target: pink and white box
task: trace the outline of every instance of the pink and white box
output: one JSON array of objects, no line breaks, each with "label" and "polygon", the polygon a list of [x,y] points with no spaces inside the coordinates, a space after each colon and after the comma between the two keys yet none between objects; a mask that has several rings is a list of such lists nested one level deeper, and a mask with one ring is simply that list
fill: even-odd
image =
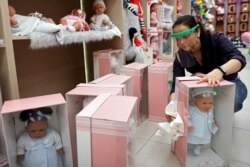
[{"label": "pink and white box", "polygon": [[24,110],[42,107],[51,107],[53,111],[52,117],[48,120],[49,122],[49,126],[59,132],[61,136],[63,146],[65,153],[63,160],[64,166],[73,167],[72,155],[70,138],[69,129],[68,115],[66,109],[66,102],[64,98],[61,94],[50,94],[52,95],[47,95],[27,98],[15,100],[7,101],[4,102],[1,112],[2,116],[3,126],[3,130],[6,143],[7,153],[9,162],[9,166],[16,167],[20,166],[16,162],[16,156],[17,158],[16,149],[16,142],[20,135],[25,129],[25,125],[19,119],[20,112]]},{"label": "pink and white box", "polygon": [[[132,78],[131,76],[122,75],[112,74],[108,74],[106,75],[105,75],[101,77],[90,82],[90,83],[94,84],[111,85],[125,85],[126,90],[126,94],[127,96],[131,96],[133,95]],[[80,84],[78,85],[76,86],[78,86],[82,85]]]},{"label": "pink and white box", "polygon": [[121,67],[120,72],[123,75],[131,76],[132,77],[133,85],[133,96],[134,96],[138,97],[139,103],[139,109],[136,115],[137,124],[138,126],[142,124],[148,117],[148,68],[149,64],[133,63],[126,65]]},{"label": "pink and white box", "polygon": [[188,116],[189,100],[189,95],[193,88],[202,87],[207,87],[207,83],[197,84],[198,77],[180,77],[176,79],[176,90],[177,110],[181,117],[183,121],[184,125],[184,136],[180,137],[176,142],[172,142],[172,149],[175,154],[179,160],[182,167],[199,167],[202,162],[207,163],[213,163],[218,166],[228,166],[231,158],[232,130],[233,124],[234,108],[235,86],[232,82],[224,81],[220,82],[220,86],[213,88],[216,93],[214,97],[214,116],[216,124],[219,128],[218,132],[214,135],[212,135],[212,140],[210,145],[206,147],[201,149],[201,152],[199,156],[193,156],[193,149],[191,149],[187,142],[188,128]]},{"label": "pink and white box", "polygon": [[69,124],[71,140],[72,149],[73,157],[74,167],[77,167],[77,157],[76,136],[76,130],[75,117],[84,107],[88,106],[89,101],[90,102],[100,94],[103,93],[109,93],[115,95],[124,95],[125,93],[125,85],[112,85],[92,84],[81,84],[81,86],[78,86],[70,91],[66,93],[67,108],[69,120]]},{"label": "pink and white box", "polygon": [[95,99],[85,108],[76,116],[77,136],[78,158],[78,166],[93,167],[127,167],[131,159],[135,154],[134,147],[133,147],[135,140],[134,140],[136,128],[135,119],[135,115],[137,108],[137,97],[121,96],[115,96],[108,94],[101,94]]},{"label": "pink and white box", "polygon": [[93,53],[94,71],[94,77],[95,79],[105,75],[111,73],[119,74],[119,68],[125,64],[125,58],[122,50],[114,49],[116,50],[111,49],[107,49],[105,50],[101,50],[94,52]]},{"label": "pink and white box", "polygon": [[162,121],[166,121],[165,113],[165,109],[167,102],[168,104],[169,92],[170,88],[169,81],[171,76],[173,63],[171,62],[159,62],[148,67],[148,109],[149,111],[148,116],[149,120],[154,121],[160,122]]},{"label": "pink and white box", "polygon": [[[7,164],[7,154],[5,140],[3,134],[2,118],[1,112],[0,114],[0,135],[1,133],[0,138],[0,166]],[[2,101],[1,88],[0,91],[0,109],[2,109]]]}]

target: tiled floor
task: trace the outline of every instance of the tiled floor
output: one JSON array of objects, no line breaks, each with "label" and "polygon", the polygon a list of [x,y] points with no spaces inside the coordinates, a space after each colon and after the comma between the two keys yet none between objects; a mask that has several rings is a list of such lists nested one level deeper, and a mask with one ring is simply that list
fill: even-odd
[{"label": "tiled floor", "polygon": [[[159,132],[157,123],[148,121],[145,121],[138,129],[136,141],[136,158],[134,163],[129,166],[136,167],[181,167],[180,164],[175,156],[171,151],[170,139],[166,138],[167,137]],[[248,99],[244,102],[244,106],[242,110],[234,115],[233,138],[231,152],[231,158],[230,167],[250,167],[250,97],[248,93]],[[242,49],[242,51],[248,60],[248,64],[240,73],[241,78],[246,84],[250,92],[250,55],[246,55],[247,51],[246,49]]]}]

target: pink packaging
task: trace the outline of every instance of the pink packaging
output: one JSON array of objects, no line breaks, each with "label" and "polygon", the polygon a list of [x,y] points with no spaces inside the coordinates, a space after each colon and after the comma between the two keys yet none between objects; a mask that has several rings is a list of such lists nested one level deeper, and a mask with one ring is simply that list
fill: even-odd
[{"label": "pink packaging", "polygon": [[133,86],[133,96],[134,96],[138,97],[139,105],[139,109],[136,115],[137,124],[138,126],[142,124],[148,117],[148,74],[148,68],[149,64],[133,63],[126,65],[121,67],[120,72],[121,74],[129,76],[132,76]]},{"label": "pink packaging", "polygon": [[[0,149],[1,147],[0,152],[0,166],[6,164],[8,160],[7,159],[7,154],[5,140],[3,134],[2,119],[2,115],[0,115],[0,135],[1,133],[0,138]],[[0,92],[0,109],[2,109],[2,100],[1,89]]]},{"label": "pink packaging", "polygon": [[149,120],[154,121],[160,122],[161,121],[166,121],[165,113],[165,109],[167,102],[168,104],[169,92],[169,85],[170,73],[172,73],[172,69],[173,63],[171,62],[159,62],[148,67],[148,109],[149,111],[148,116]]},{"label": "pink packaging", "polygon": [[77,165],[77,156],[76,137],[76,126],[75,122],[76,122],[75,118],[78,113],[85,107],[84,105],[85,99],[89,98],[90,97],[94,98],[98,96],[99,94],[104,93],[109,93],[115,95],[124,95],[124,92],[123,92],[125,85],[112,85],[92,84],[81,84],[81,86],[78,86],[70,91],[66,93],[67,108],[69,120],[69,124],[71,140],[72,149],[74,166],[76,167]]},{"label": "pink packaging", "polygon": [[134,140],[136,127],[135,120],[135,113],[137,109],[137,97],[121,96],[116,96],[101,94],[94,100],[76,116],[77,124],[77,147],[80,148],[78,152],[78,166],[93,167],[101,167],[99,166],[108,167],[127,167],[128,163],[129,155],[135,155],[133,148],[130,148]]},{"label": "pink packaging", "polygon": [[189,100],[189,95],[193,88],[200,87],[207,87],[207,83],[196,84],[199,78],[195,77],[180,77],[176,79],[176,90],[177,110],[181,117],[183,121],[184,125],[184,136],[180,137],[176,142],[172,142],[172,149],[175,154],[179,160],[182,167],[199,166],[203,162],[211,160],[215,165],[222,166],[229,166],[231,155],[232,132],[233,122],[234,108],[235,86],[233,83],[223,80],[218,87],[214,87],[213,90],[217,93],[214,97],[214,116],[216,124],[219,128],[219,131],[214,135],[212,135],[212,140],[210,144],[207,148],[203,148],[199,156],[193,156],[193,150],[188,147],[190,147],[187,142],[188,128],[188,116]]},{"label": "pink packaging", "polygon": [[[112,74],[109,74],[105,75],[101,77],[90,82],[90,83],[94,84],[111,85],[125,85],[126,91],[126,95],[128,96],[132,96],[133,94],[132,81],[132,77],[130,76],[122,75]],[[80,85],[81,84],[77,85],[80,86]]]},{"label": "pink packaging", "polygon": [[73,167],[72,154],[70,140],[69,128],[68,115],[66,109],[66,102],[64,98],[61,94],[50,94],[52,95],[47,95],[27,98],[9,101],[5,101],[1,111],[3,124],[3,130],[6,143],[6,146],[9,163],[9,166],[16,167],[20,166],[16,162],[16,156],[17,158],[16,149],[16,143],[17,139],[23,131],[24,131],[25,127],[24,123],[19,120],[19,116],[21,111],[28,109],[43,107],[47,107],[48,106],[52,108],[53,112],[50,120],[49,118],[49,126],[59,132],[61,136],[62,141],[65,154],[63,158],[64,166]]},{"label": "pink packaging", "polygon": [[94,78],[98,78],[105,75],[110,73],[114,73],[119,74],[119,70],[121,66],[125,64],[125,58],[123,54],[123,50],[119,50],[108,49],[104,50],[100,50],[95,52],[93,52],[94,72]]}]

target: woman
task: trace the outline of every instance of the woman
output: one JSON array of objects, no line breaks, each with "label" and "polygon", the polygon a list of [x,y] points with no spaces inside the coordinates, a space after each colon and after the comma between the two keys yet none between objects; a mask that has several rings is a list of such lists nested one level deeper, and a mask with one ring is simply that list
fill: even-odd
[{"label": "woman", "polygon": [[[200,77],[198,83],[207,82],[209,86],[213,87],[219,85],[220,81],[224,79],[232,82],[236,84],[235,97],[235,103],[234,110],[235,112],[239,111],[242,107],[243,102],[247,95],[247,89],[244,83],[240,80],[238,76],[238,72],[244,68],[246,64],[246,59],[242,54],[232,43],[228,38],[221,33],[213,33],[209,31],[204,29],[201,23],[197,22],[193,16],[189,15],[185,15],[178,18],[173,26],[173,32],[171,36],[176,39],[177,45],[179,48],[174,61],[173,72],[173,81],[172,88],[170,94],[170,98],[171,102],[174,98],[175,86],[175,78],[185,76],[185,70],[196,76]],[[169,104],[173,104],[172,102]]]}]

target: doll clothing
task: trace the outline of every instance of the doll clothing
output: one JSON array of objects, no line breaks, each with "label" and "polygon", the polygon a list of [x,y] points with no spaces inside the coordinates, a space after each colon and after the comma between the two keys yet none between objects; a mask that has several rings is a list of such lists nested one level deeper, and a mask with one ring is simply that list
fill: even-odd
[{"label": "doll clothing", "polygon": [[89,27],[88,23],[85,21],[86,20],[78,16],[68,15],[64,17],[61,19],[65,19],[67,22],[67,26],[72,26],[73,24],[77,22],[80,23],[81,27],[80,31],[88,31],[89,29]]},{"label": "doll clothing", "polygon": [[189,126],[193,126],[194,127],[192,131],[188,133],[188,143],[193,144],[209,144],[211,140],[212,133],[214,124],[214,120],[213,109],[210,109],[207,113],[205,112],[201,112],[196,106],[192,105],[189,108]]},{"label": "doll clothing", "polygon": [[[111,25],[112,23],[108,15],[104,14],[99,14],[101,15],[93,15],[90,20],[96,23],[91,23],[90,26],[91,29],[94,30],[101,31],[105,31],[109,29],[110,29],[108,25]],[[103,24],[103,20],[105,20],[107,24]]]},{"label": "doll clothing", "polygon": [[60,28],[59,26],[52,23],[49,23],[36,17],[30,16],[25,16],[17,14],[13,15],[15,16],[11,16],[17,21],[17,24],[15,26],[11,26],[11,31],[13,35],[21,36],[28,35],[32,32],[37,32],[52,33],[57,32],[61,29]]},{"label": "doll clothing", "polygon": [[42,138],[35,139],[30,137],[27,132],[23,133],[20,137],[17,142],[17,155],[24,155],[24,159],[20,164],[21,167],[63,167],[62,158],[57,152],[58,149],[62,148],[62,145],[60,136],[55,130],[49,129],[48,128],[46,136]]}]

